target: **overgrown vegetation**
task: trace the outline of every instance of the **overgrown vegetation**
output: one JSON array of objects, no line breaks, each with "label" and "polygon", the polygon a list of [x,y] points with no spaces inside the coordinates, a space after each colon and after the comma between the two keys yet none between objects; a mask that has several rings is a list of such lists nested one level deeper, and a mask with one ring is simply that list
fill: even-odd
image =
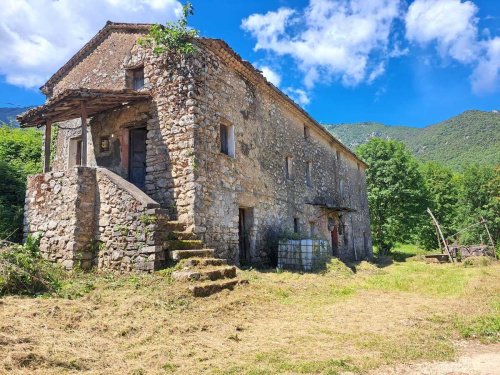
[{"label": "overgrown vegetation", "polygon": [[188,17],[194,14],[193,6],[189,1],[182,7],[182,15],[180,19],[175,22],[168,22],[164,25],[156,24],[151,27],[149,35],[143,38],[139,39],[139,44],[149,47],[152,47],[155,55],[159,55],[170,52],[179,53],[183,55],[189,55],[194,53],[197,50],[192,42],[199,34],[198,30],[188,27]]},{"label": "overgrown vegetation", "polygon": [[29,237],[24,245],[13,245],[6,247],[0,247],[0,296],[9,294],[26,295],[36,295],[55,292],[59,290],[61,286],[62,271],[60,267],[54,264],[42,259],[39,250],[39,236],[37,237]]},{"label": "overgrown vegetation", "polygon": [[22,237],[22,224],[26,185],[26,179],[28,175],[41,172],[42,133],[34,129],[19,129],[0,124],[0,239],[4,239],[8,238],[11,241],[19,241]]},{"label": "overgrown vegetation", "polygon": [[[455,172],[436,163],[419,163],[409,152],[402,142],[373,138],[364,145],[357,148],[357,154],[370,165],[367,174],[368,196],[370,208],[373,242],[382,254],[386,254],[397,242],[416,243],[429,250],[438,248],[437,234],[425,208],[430,208],[440,223],[444,234],[450,241],[459,240],[463,244],[482,243],[490,243],[484,225],[475,225],[485,219],[495,244],[500,240],[500,167],[496,168],[472,164],[463,169],[461,173]],[[459,237],[453,235],[460,231],[462,232]]]}]

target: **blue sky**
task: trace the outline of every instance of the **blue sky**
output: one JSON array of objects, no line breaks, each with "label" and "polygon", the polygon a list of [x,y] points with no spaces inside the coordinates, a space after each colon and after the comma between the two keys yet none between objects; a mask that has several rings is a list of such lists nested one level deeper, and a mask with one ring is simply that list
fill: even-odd
[{"label": "blue sky", "polygon": [[[262,70],[268,78],[305,107],[310,114],[322,123],[376,121],[391,125],[423,126],[438,122],[469,109],[491,110],[500,108],[500,8],[498,0],[417,0],[413,1],[391,0],[232,0],[192,0],[196,12],[189,23],[201,31],[201,35],[224,39],[239,54]],[[179,3],[175,0],[91,0],[76,2],[69,0],[6,0],[6,14],[0,21],[0,57],[4,62],[0,67],[0,107],[36,105],[45,101],[37,88],[102,26],[106,20],[133,22],[162,22],[179,14]],[[54,14],[58,15],[58,22],[53,22]]]}]

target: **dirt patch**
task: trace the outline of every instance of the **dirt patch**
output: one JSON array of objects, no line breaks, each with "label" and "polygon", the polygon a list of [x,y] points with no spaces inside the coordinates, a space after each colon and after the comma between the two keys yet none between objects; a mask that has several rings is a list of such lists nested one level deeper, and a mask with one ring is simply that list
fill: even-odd
[{"label": "dirt patch", "polygon": [[409,365],[400,365],[380,368],[369,372],[370,375],[379,375],[383,374],[388,375],[498,375],[500,367],[500,344],[490,345],[482,345],[465,343],[461,343],[460,355],[457,360],[453,361],[428,362]]}]

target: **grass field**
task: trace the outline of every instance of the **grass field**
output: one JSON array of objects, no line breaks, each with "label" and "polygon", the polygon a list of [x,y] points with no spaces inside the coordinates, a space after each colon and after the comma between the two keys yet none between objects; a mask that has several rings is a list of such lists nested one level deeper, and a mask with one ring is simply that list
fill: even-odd
[{"label": "grass field", "polygon": [[84,372],[91,374],[315,374],[362,373],[383,365],[453,359],[457,354],[457,344],[467,339],[493,343],[500,341],[500,264],[466,267],[462,264],[427,264],[407,257],[419,253],[413,246],[398,248],[395,258],[400,261],[375,265],[364,262],[357,264],[355,272],[334,260],[326,272],[315,274],[249,270],[241,272],[251,283],[207,298],[196,299],[187,294],[185,285],[170,282],[169,270],[153,275],[120,276],[109,274],[82,274],[69,277],[60,296],[47,296],[36,298],[6,297],[0,299],[0,373],[39,374],[58,374]]}]

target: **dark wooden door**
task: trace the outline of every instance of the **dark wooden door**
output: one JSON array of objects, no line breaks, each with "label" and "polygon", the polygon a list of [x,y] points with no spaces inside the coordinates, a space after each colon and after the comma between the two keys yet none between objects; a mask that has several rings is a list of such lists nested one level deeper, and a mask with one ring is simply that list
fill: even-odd
[{"label": "dark wooden door", "polygon": [[239,207],[239,256],[240,264],[243,265],[248,264],[249,259],[248,254],[248,246],[246,226],[246,220],[245,209]]},{"label": "dark wooden door", "polygon": [[338,257],[338,226],[336,225],[334,225],[332,231],[331,230],[332,249],[332,255]]},{"label": "dark wooden door", "polygon": [[130,139],[129,148],[130,152],[129,159],[129,181],[141,189],[144,189],[145,185],[146,165],[146,137],[147,131],[144,127],[139,129],[130,129]]}]

